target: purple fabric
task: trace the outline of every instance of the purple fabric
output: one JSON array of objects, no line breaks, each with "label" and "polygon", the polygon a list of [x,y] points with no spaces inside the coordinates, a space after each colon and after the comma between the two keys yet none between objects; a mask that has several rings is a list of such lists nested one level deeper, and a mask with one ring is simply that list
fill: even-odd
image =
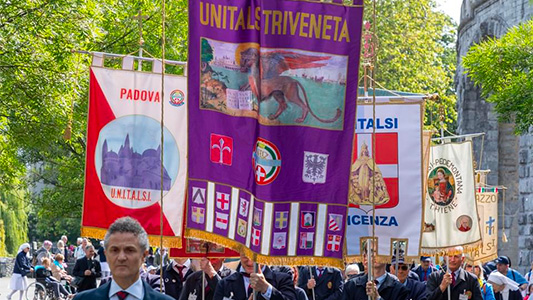
[{"label": "purple fabric", "polygon": [[[344,236],[348,198],[348,190],[355,117],[363,7],[289,0],[189,0],[189,61],[188,65],[189,87],[189,194],[187,227],[203,230],[205,227],[191,221],[192,206],[199,206],[191,201],[192,186],[205,186],[205,181],[214,182],[216,203],[216,192],[223,190],[231,195],[230,186],[239,190],[239,198],[254,200],[247,217],[231,211],[236,232],[240,222],[252,222],[252,232],[246,232],[249,237],[256,229],[262,232],[265,215],[261,215],[261,226],[252,219],[257,209],[265,213],[265,203],[272,203],[269,256],[287,256],[287,245],[281,246],[284,231],[288,242],[292,203],[301,203],[297,214],[300,219],[303,212],[315,212],[315,227],[307,228],[298,222],[298,239],[296,255],[314,256],[316,240],[306,244],[301,241],[302,233],[311,233],[305,238],[316,238],[317,204],[327,204],[323,255],[342,259],[342,242],[339,251],[327,251],[328,234]],[[331,213],[341,216],[342,226],[336,231],[329,231],[328,223]],[[276,226],[276,217],[287,218],[287,226]],[[213,227],[214,233],[228,238],[228,231]],[[245,245],[247,239],[236,233],[233,240]],[[250,242],[250,249],[259,253],[262,248]],[[260,60],[252,54],[260,52]],[[298,97],[302,100],[303,106],[296,101]],[[304,106],[310,111],[304,115]],[[232,196],[230,201],[240,201]],[[242,43],[256,43],[260,46]],[[223,213],[215,208],[213,212]]]}]

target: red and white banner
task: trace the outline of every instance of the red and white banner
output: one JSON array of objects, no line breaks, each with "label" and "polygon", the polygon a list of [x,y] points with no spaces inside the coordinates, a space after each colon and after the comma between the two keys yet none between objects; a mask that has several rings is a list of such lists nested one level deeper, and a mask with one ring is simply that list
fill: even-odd
[{"label": "red and white banner", "polygon": [[[84,201],[82,224],[82,235],[101,239],[109,225],[119,217],[130,216],[138,220],[147,231],[152,241],[159,243],[161,208],[161,188],[163,191],[163,226],[164,244],[170,247],[181,247],[183,216],[183,210],[187,169],[187,81],[185,77],[165,75],[165,93],[161,95],[161,75],[157,74],[92,67],[90,71],[90,85]],[[163,144],[161,140],[161,105],[164,105],[164,117]],[[161,169],[161,153],[163,153],[163,173]]]},{"label": "red and white banner", "polygon": [[[361,241],[372,237],[374,224],[378,244],[377,257],[383,261],[389,260],[393,252],[394,241],[400,241],[401,248],[406,258],[415,258],[419,256],[422,219],[423,188],[422,141],[423,99],[411,97],[400,102],[391,102],[388,97],[377,97],[376,114],[374,119],[372,104],[358,102],[350,181],[350,206],[348,214],[346,241],[348,255],[357,258],[361,255]],[[335,247],[335,237],[328,237],[328,247]],[[375,204],[375,218],[373,212],[373,204]]]}]

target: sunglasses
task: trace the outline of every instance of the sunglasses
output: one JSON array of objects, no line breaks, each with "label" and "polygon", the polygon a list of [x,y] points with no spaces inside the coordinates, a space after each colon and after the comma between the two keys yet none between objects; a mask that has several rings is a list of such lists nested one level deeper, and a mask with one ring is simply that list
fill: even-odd
[{"label": "sunglasses", "polygon": [[[398,266],[400,270],[406,271],[410,268],[406,265],[400,265]],[[397,266],[393,265],[394,268],[397,268],[395,267]]]}]

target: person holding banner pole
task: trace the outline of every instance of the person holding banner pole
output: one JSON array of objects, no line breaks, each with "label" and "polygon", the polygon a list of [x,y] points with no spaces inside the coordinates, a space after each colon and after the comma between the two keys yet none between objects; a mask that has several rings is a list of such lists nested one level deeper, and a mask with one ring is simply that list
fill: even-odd
[{"label": "person holding banner pole", "polygon": [[243,254],[241,254],[239,265],[236,272],[218,282],[213,300],[247,300],[253,298],[252,294],[256,293],[257,300],[296,300],[296,295],[293,282],[291,275],[284,273],[272,271],[268,266],[263,266],[254,271],[254,261]]},{"label": "person holding banner pole", "polygon": [[302,269],[300,273],[298,285],[300,288],[304,289],[309,299],[330,300],[337,300],[342,295],[343,285],[342,275],[339,269],[327,267],[308,267]]},{"label": "person holding banner pole", "polygon": [[[409,292],[406,287],[402,284],[393,276],[386,272],[386,263],[381,263],[376,261],[375,257],[369,257],[372,261],[372,268],[368,270],[367,274],[353,278],[346,282],[343,289],[342,300],[359,300],[369,298],[375,300],[408,300]],[[365,264],[369,261],[368,250],[365,246],[365,252],[363,258]],[[369,280],[369,275],[372,271],[374,280]]]},{"label": "person holding banner pole", "polygon": [[223,265],[225,259],[219,258],[213,258],[209,259],[203,257],[200,261],[200,266],[201,270],[194,273],[186,279],[179,300],[187,300],[198,299],[199,296],[203,300],[212,300],[218,283],[222,279],[232,274],[232,270]]},{"label": "person holding banner pole", "polygon": [[[465,258],[464,255],[463,247],[459,246],[448,250],[450,251],[449,255],[447,257],[447,271],[441,270],[440,271],[431,273],[427,283],[426,288],[429,294],[428,300],[482,300],[481,290],[479,284],[479,282],[475,275],[466,271],[461,267]],[[449,287],[450,292],[447,291]]]}]

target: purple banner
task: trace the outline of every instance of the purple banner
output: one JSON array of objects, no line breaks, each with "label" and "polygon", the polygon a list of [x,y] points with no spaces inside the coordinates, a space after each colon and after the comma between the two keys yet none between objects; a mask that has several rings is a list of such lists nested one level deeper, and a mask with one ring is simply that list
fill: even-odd
[{"label": "purple banner", "polygon": [[[200,236],[256,256],[259,262],[282,261],[302,263],[306,259],[322,259],[323,264],[338,265],[342,258],[355,116],[363,6],[361,1],[350,6],[310,1],[279,0],[189,0],[190,31],[188,72],[189,80],[189,184],[187,230],[189,236]],[[193,221],[193,209],[197,212],[202,207],[193,201],[193,192],[205,187],[205,225]],[[220,208],[221,195],[230,198],[222,200],[229,210]]]}]

